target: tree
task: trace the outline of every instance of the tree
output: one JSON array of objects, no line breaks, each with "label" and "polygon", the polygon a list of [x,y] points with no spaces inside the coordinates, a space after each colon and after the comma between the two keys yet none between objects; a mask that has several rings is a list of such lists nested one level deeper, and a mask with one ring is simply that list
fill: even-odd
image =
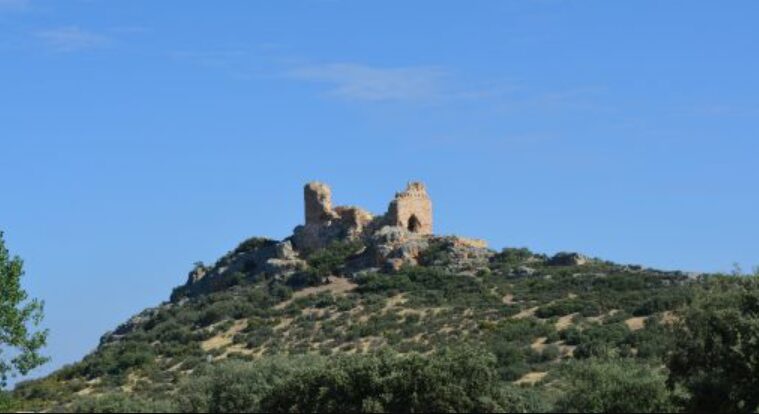
[{"label": "tree", "polygon": [[21,279],[24,274],[23,267],[23,261],[17,256],[11,257],[5,245],[2,232],[0,232],[0,389],[5,387],[9,376],[19,374],[23,375],[46,362],[48,358],[41,356],[39,351],[46,343],[48,330],[33,331],[39,325],[43,317],[43,303],[35,299],[29,299],[27,294],[21,286]]},{"label": "tree", "polygon": [[302,370],[275,387],[262,399],[261,409],[266,412],[464,412],[521,412],[544,411],[546,408],[532,391],[519,389],[499,383],[495,356],[476,349],[463,348],[455,350],[445,350],[427,357],[416,354],[402,355],[384,352],[374,355],[341,357],[328,366]]},{"label": "tree", "polygon": [[278,355],[250,362],[228,361],[212,366],[201,366],[194,371],[192,376],[183,380],[175,397],[175,405],[179,412],[192,413],[263,412],[260,403],[262,397],[274,387],[303,367],[319,369],[325,365],[325,358],[313,355],[304,355],[290,356]]},{"label": "tree", "polygon": [[676,327],[674,348],[667,362],[670,373],[669,383],[672,387],[681,386],[691,394],[684,402],[686,410],[694,412],[755,412],[759,407],[759,356],[759,278],[727,278],[712,282],[712,288],[700,296],[683,316]]},{"label": "tree", "polygon": [[592,358],[587,360],[572,362],[563,367],[561,373],[565,383],[566,390],[557,403],[557,412],[595,412],[599,413],[656,412],[672,412],[674,408],[666,384],[666,375],[658,370],[631,359],[620,359],[600,360]]}]

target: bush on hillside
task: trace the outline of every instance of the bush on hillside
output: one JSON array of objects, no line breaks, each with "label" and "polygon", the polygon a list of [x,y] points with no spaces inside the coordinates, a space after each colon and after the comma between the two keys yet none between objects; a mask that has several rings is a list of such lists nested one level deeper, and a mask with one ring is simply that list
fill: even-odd
[{"label": "bush on hillside", "polygon": [[692,307],[682,314],[682,319],[676,326],[673,351],[666,362],[670,372],[670,385],[684,387],[691,396],[684,401],[685,408],[692,412],[756,412],[759,407],[759,346],[759,278],[750,279],[716,280],[711,290],[698,296]]},{"label": "bush on hillside", "polygon": [[403,356],[387,353],[369,356],[341,357],[337,362],[318,369],[307,369],[299,372],[277,386],[262,400],[261,409],[270,412],[497,412],[532,411],[543,409],[529,391],[523,391],[499,384],[493,355],[472,349],[464,349],[455,351],[446,351],[427,357],[414,354]]},{"label": "bush on hillside", "polygon": [[626,359],[604,360],[590,359],[588,360],[571,362],[562,367],[560,375],[563,382],[564,392],[557,402],[555,409],[559,412],[614,413],[655,413],[676,411],[666,384],[666,375],[659,370],[632,360]]},{"label": "bush on hillside", "polygon": [[72,405],[67,408],[67,412],[76,413],[169,413],[176,412],[176,408],[171,402],[163,400],[155,401],[136,396],[119,393],[111,393],[103,395],[88,397],[83,397],[76,399]]}]

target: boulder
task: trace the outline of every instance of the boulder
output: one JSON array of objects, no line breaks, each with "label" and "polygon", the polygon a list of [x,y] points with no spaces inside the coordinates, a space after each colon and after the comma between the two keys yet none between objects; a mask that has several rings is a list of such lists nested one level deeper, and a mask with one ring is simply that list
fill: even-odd
[{"label": "boulder", "polygon": [[548,260],[546,264],[553,266],[576,266],[583,265],[589,262],[589,259],[585,256],[578,253],[570,252],[560,252],[555,255]]}]

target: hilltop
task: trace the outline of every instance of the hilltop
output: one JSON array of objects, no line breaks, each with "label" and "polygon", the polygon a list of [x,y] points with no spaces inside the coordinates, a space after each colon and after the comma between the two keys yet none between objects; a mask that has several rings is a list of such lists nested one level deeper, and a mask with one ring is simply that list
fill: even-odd
[{"label": "hilltop", "polygon": [[[490,249],[483,240],[433,234],[432,203],[423,183],[411,183],[393,198],[386,213],[377,216],[357,207],[332,207],[330,188],[321,183],[310,183],[304,188],[305,222],[283,241],[257,237],[245,241],[210,266],[198,262],[165,303],[145,310],[103,336],[97,349],[75,364],[63,368],[45,378],[18,385],[15,394],[30,409],[81,410],[100,396],[135,399],[156,409],[193,393],[192,388],[211,381],[220,366],[255,367],[255,372],[269,372],[264,390],[303,366],[323,367],[348,355],[405,355],[434,359],[441,351],[468,347],[492,356],[496,377],[488,382],[531,392],[530,397],[520,394],[519,401],[541,401],[523,409],[546,410],[562,387],[561,369],[575,359],[622,357],[656,370],[672,341],[670,326],[679,319],[678,312],[692,301],[705,278],[629,265],[621,265],[575,253],[560,253],[551,257],[522,248]],[[183,410],[195,403],[181,400]]]}]

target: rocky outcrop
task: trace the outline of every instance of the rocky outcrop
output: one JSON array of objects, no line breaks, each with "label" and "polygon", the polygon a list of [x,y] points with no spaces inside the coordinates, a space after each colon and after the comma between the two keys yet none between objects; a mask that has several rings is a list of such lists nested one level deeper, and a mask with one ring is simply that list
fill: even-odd
[{"label": "rocky outcrop", "polygon": [[583,265],[589,262],[589,258],[585,256],[578,253],[570,252],[560,252],[555,255],[548,260],[546,264],[553,266],[576,266]]},{"label": "rocky outcrop", "polygon": [[246,241],[241,246],[218,261],[213,267],[209,268],[198,266],[190,272],[187,283],[176,290],[171,299],[200,294],[217,290],[226,287],[231,279],[242,277],[252,281],[264,274],[282,278],[299,271],[306,269],[307,265],[306,261],[302,259],[289,240],[278,242],[272,240],[258,239],[250,239],[256,242],[246,247]]},{"label": "rocky outcrop", "polygon": [[160,307],[148,308],[138,314],[133,316],[114,330],[106,333],[100,338],[100,344],[101,346],[105,344],[118,341],[125,336],[134,331],[141,326],[150,321],[163,309],[169,308],[173,305],[169,303],[164,303]]},{"label": "rocky outcrop", "polygon": [[396,271],[406,265],[414,265],[418,264],[418,260],[421,253],[429,247],[429,238],[423,235],[409,231],[401,227],[389,226],[384,226],[369,238],[369,242],[365,254],[371,261],[374,267],[378,267],[387,271]]},{"label": "rocky outcrop", "polygon": [[187,284],[193,284],[199,282],[208,272],[208,268],[203,265],[202,263],[198,263],[188,274],[187,279]]},{"label": "rocky outcrop", "polygon": [[490,260],[496,253],[489,249],[484,241],[476,239],[471,239],[455,236],[433,236],[431,239],[432,245],[429,251],[425,252],[424,260],[421,264],[436,266],[440,266],[453,273],[474,272],[487,266]]}]

